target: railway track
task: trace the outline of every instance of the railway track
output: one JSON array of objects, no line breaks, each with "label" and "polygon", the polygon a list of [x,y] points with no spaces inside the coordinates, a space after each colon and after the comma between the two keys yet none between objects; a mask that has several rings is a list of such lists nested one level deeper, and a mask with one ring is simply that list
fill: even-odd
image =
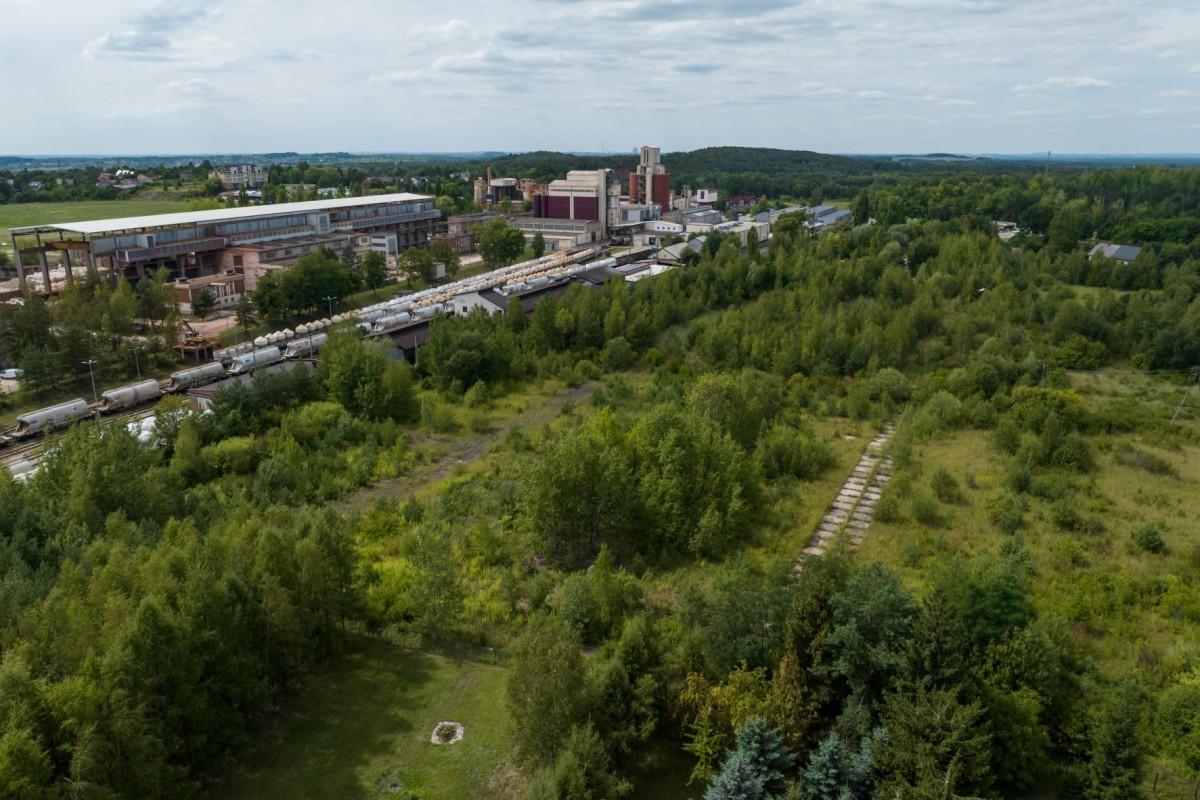
[{"label": "railway track", "polygon": [[[44,434],[33,439],[19,440],[8,439],[0,445],[0,466],[9,469],[20,462],[24,461],[35,467],[39,465],[44,454],[45,448],[53,445],[67,435],[69,428]],[[124,425],[154,416],[157,401],[114,413],[102,418],[101,425],[120,424]],[[94,424],[94,411],[92,416],[74,424]],[[13,429],[8,429],[3,435],[11,436]]]}]

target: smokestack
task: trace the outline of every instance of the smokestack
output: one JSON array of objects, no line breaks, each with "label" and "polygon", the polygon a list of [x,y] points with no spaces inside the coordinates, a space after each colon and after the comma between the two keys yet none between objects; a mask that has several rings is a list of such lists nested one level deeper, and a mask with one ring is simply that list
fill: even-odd
[{"label": "smokestack", "polygon": [[490,188],[493,178],[493,171],[491,166],[489,165],[486,172],[488,185]]}]

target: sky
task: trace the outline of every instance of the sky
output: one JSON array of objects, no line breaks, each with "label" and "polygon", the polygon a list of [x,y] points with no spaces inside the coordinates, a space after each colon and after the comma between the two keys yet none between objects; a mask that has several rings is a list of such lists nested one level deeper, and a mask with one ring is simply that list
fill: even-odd
[{"label": "sky", "polygon": [[626,152],[646,143],[671,151],[723,145],[763,146],[837,153],[1179,153],[1200,151],[1200,19],[1194,0],[1160,0],[1154,4],[1124,0],[696,0],[390,0],[0,0],[0,74],[7,78],[5,111],[0,119],[0,154],[137,154],[353,151],[423,152],[556,150]]}]

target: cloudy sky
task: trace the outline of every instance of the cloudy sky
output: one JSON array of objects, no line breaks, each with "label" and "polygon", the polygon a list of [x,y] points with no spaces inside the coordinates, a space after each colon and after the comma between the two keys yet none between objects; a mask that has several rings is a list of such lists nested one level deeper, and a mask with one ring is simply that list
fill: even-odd
[{"label": "cloudy sky", "polygon": [[419,2],[410,0],[0,0],[4,32],[0,73],[8,77],[8,96],[0,128],[0,154],[298,151],[628,150],[649,142],[670,151],[730,143],[837,152],[1200,152],[1200,17],[1194,0],[1161,0],[1156,3],[1103,0],[518,0]]}]

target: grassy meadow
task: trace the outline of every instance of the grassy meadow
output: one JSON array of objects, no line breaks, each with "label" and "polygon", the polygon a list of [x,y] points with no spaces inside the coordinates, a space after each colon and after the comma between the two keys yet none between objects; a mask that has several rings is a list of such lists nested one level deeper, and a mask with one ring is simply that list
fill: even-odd
[{"label": "grassy meadow", "polygon": [[[270,797],[304,800],[335,797],[341,800],[360,800],[396,796],[387,789],[395,779],[427,798],[513,797],[514,773],[506,764],[510,736],[504,699],[505,669],[400,648],[377,640],[335,663],[328,673],[310,681],[307,690],[286,704],[282,718],[259,737],[254,747],[210,789],[213,800],[254,800]],[[455,721],[464,725],[464,739],[452,745],[433,745],[430,740],[432,729],[441,721]]]},{"label": "grassy meadow", "polygon": [[129,199],[107,201],[99,200],[73,201],[54,203],[29,203],[0,205],[0,242],[9,243],[9,228],[41,224],[51,224],[188,211],[188,203],[183,200],[163,200]]}]

